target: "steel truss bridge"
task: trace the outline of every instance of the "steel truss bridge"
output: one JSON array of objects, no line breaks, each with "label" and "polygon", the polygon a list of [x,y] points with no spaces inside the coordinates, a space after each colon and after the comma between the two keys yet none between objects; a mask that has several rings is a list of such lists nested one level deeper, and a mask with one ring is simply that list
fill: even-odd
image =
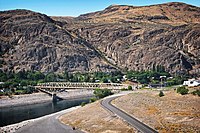
[{"label": "steel truss bridge", "polygon": [[54,91],[62,89],[93,89],[93,90],[98,88],[101,89],[107,89],[105,88],[113,90],[119,90],[123,88],[126,88],[130,85],[126,84],[112,83],[95,83],[79,82],[50,82],[46,83],[42,83],[36,84],[38,85],[34,87],[37,89],[43,89],[51,91]]}]

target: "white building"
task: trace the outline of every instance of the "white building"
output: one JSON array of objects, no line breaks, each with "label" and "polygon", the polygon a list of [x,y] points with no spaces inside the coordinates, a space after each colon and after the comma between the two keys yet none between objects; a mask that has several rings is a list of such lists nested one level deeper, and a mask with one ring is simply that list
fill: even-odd
[{"label": "white building", "polygon": [[185,81],[184,80],[183,85],[190,87],[200,86],[200,80],[191,79],[187,81]]}]

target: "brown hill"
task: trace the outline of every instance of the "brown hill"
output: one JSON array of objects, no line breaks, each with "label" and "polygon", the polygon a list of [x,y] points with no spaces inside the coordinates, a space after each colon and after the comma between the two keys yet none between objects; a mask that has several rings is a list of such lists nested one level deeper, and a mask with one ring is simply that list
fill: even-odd
[{"label": "brown hill", "polygon": [[200,8],[182,3],[167,3],[167,4],[139,7],[114,5],[109,7],[102,11],[82,15],[77,18],[75,18],[73,24],[69,24],[64,27],[68,28],[72,32],[85,39],[102,52],[106,56],[108,60],[120,67],[121,69],[136,70],[147,70],[155,68],[157,66],[164,66],[167,71],[172,72],[184,73],[191,70],[200,63],[200,44],[199,46],[200,38]]},{"label": "brown hill", "polygon": [[186,72],[195,69],[200,63],[200,8],[182,3],[168,3],[157,5],[140,7],[113,5],[101,11],[82,15],[76,18],[68,17],[49,17],[45,15],[25,10],[5,11],[0,13],[0,38],[1,66],[3,70],[13,70],[18,71],[23,69],[30,70],[40,70],[44,72],[54,71],[55,72],[61,72],[65,70],[72,71],[110,71],[118,69],[123,70],[147,70],[155,68],[157,66],[164,66],[166,70],[173,73],[179,72]]},{"label": "brown hill", "polygon": [[1,67],[4,71],[8,71],[33,70],[37,70],[45,72],[62,72],[66,70],[71,72],[78,71],[95,71],[99,70],[103,71],[112,70],[114,69],[102,59],[100,54],[96,52],[94,48],[75,36],[65,29],[59,26],[57,22],[45,15],[26,10],[14,10],[12,11],[8,11],[0,12],[0,39]]},{"label": "brown hill", "polygon": [[97,23],[101,22],[108,23],[131,23],[142,22],[155,24],[159,23],[160,24],[169,24],[176,25],[192,23],[199,23],[200,21],[200,14],[199,16],[200,9],[197,7],[190,5],[189,5],[182,3],[175,2],[173,3],[169,3],[157,5],[145,6],[141,6],[137,7],[137,6],[116,5],[112,5],[102,11],[86,14],[79,16],[78,19],[81,20],[88,22]]}]

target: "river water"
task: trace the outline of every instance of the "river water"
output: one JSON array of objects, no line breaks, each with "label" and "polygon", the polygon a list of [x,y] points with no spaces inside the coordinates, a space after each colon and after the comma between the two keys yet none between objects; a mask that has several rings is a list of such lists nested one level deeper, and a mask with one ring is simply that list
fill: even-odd
[{"label": "river water", "polygon": [[88,103],[90,98],[91,97],[87,97],[87,98],[76,99],[57,101],[59,102],[48,102],[37,104],[20,106],[18,107],[13,107],[0,109],[0,127],[1,127],[12,124],[20,122],[26,120],[36,118],[49,114],[56,112],[72,107],[80,105],[83,102]]}]

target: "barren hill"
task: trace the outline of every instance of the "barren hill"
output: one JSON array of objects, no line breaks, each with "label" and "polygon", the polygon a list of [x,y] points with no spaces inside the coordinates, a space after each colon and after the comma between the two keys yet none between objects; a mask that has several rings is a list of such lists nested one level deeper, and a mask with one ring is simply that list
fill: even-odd
[{"label": "barren hill", "polygon": [[55,72],[62,72],[63,70],[87,72],[88,71],[99,71],[128,70],[150,70],[163,65],[167,71],[174,73],[183,73],[196,70],[199,70],[200,62],[200,8],[182,3],[167,3],[165,4],[138,7],[122,5],[113,5],[108,7],[104,10],[92,13],[81,15],[77,18],[69,17],[49,17],[45,15],[25,10],[5,11],[0,13],[0,50],[2,58],[1,60],[2,64],[1,66],[3,70],[13,70],[18,71],[22,69],[30,70],[40,70],[46,72],[52,71]]},{"label": "barren hill", "polygon": [[87,42],[83,41],[75,35],[71,34],[68,30],[64,29],[59,25],[60,23],[53,20],[49,17],[45,15],[26,10],[14,10],[12,11],[8,11],[0,12],[0,40],[1,64],[1,68],[6,71],[15,70],[13,71],[28,70],[37,70],[45,72],[62,72],[66,70],[70,72],[79,71],[92,71],[97,70],[101,71],[112,70],[115,69],[104,61],[99,53],[97,53],[93,47],[88,45]]},{"label": "barren hill", "polygon": [[79,16],[78,19],[81,20],[88,21],[96,23],[102,22],[109,23],[134,23],[138,22],[140,23],[142,22],[155,24],[159,23],[160,24],[167,24],[176,25],[192,23],[200,23],[199,7],[197,7],[190,5],[185,4],[183,3],[173,2],[171,3],[161,4],[157,5],[145,6],[138,6],[116,5],[112,5],[102,11],[86,14]]}]

